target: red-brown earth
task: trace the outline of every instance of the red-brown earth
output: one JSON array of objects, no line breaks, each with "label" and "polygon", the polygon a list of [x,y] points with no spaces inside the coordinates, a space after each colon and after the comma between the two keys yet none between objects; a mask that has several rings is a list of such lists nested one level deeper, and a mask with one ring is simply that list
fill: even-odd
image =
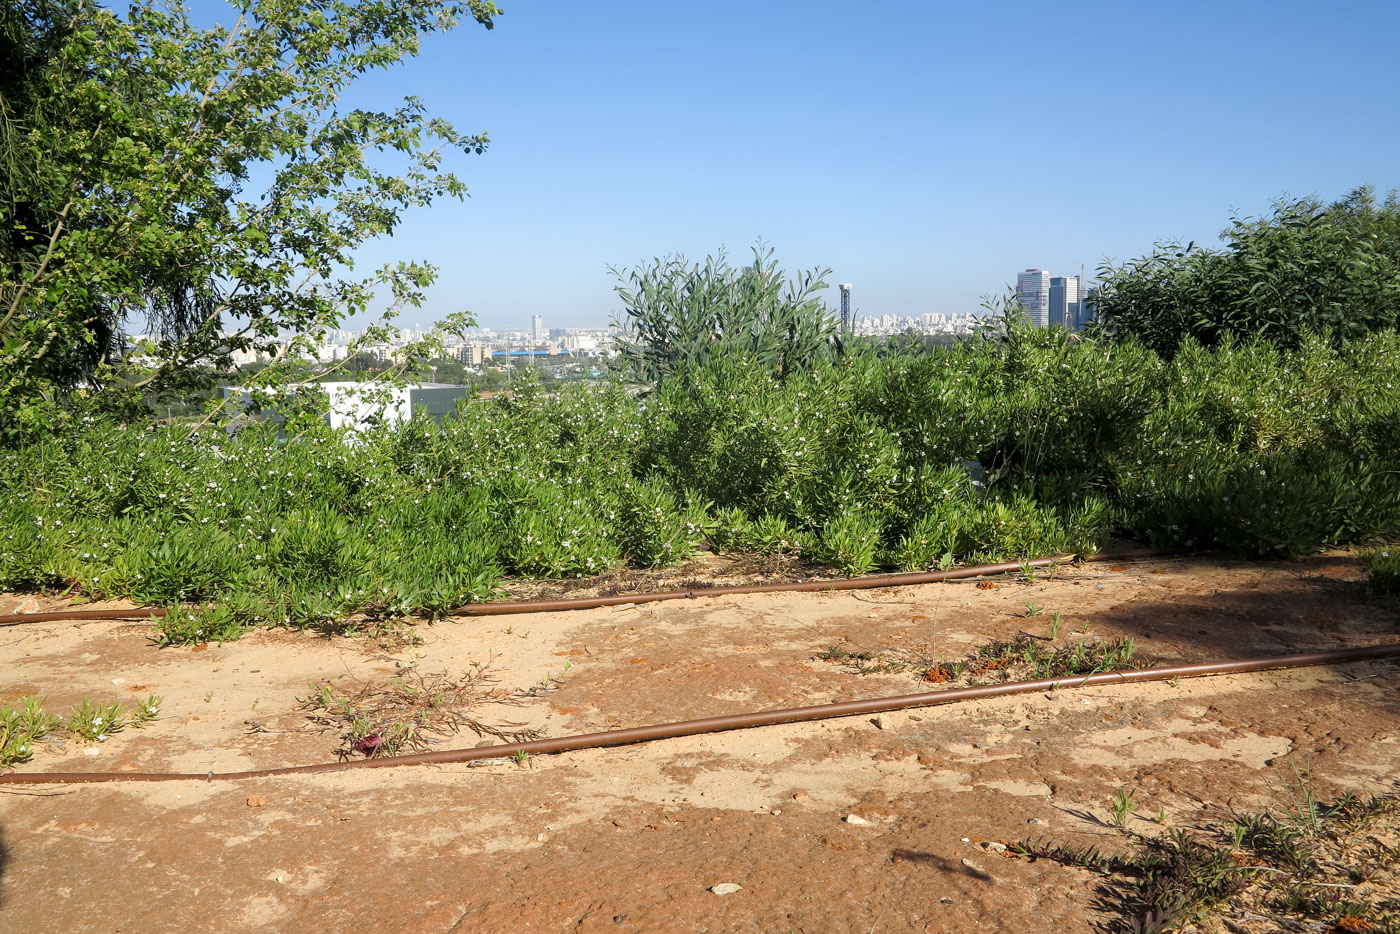
[{"label": "red-brown earth", "polygon": [[[1387,661],[1151,684],[1073,689],[865,717],[763,728],[489,764],[405,767],[243,781],[0,786],[0,930],[21,932],[448,931],[1042,932],[1090,930],[1111,920],[1095,897],[1101,879],[1086,871],[1016,858],[986,845],[1036,837],[1113,849],[1126,844],[1108,820],[1113,793],[1132,787],[1143,807],[1131,826],[1152,834],[1159,805],[1175,827],[1202,827],[1237,810],[1269,808],[1305,779],[1322,795],[1393,792],[1400,777],[1400,665]],[[349,687],[392,678],[399,663],[452,674],[489,661],[502,687],[553,689],[473,711],[482,721],[543,729],[554,736],[632,725],[926,690],[915,674],[858,675],[815,657],[822,649],[891,647],[949,659],[1022,631],[1045,637],[1052,612],[1063,614],[1057,643],[1130,636],[1157,663],[1234,658],[1400,640],[1397,604],[1368,597],[1353,557],[1335,552],[1287,564],[1192,558],[1066,568],[1033,581],[1003,576],[991,590],[966,582],[847,593],[752,595],[506,618],[456,618],[418,627],[423,644],[392,650],[361,639],[265,630],[203,651],[153,646],[145,622],[34,623],[0,630],[0,703],[36,693],[57,713],[80,701],[165,696],[159,721],[98,743],[46,742],[20,772],[77,770],[226,771],[331,760],[341,737],[317,730],[298,706],[313,679]],[[468,731],[444,745],[473,746],[479,738]],[[709,891],[722,882],[743,887],[730,895]],[[0,596],[0,613],[22,600]]]}]

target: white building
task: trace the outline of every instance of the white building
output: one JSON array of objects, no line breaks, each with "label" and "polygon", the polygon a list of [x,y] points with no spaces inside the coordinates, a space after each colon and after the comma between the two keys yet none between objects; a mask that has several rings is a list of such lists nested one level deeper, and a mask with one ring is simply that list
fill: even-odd
[{"label": "white building", "polygon": [[1050,281],[1051,277],[1048,271],[1032,268],[1019,273],[1017,279],[1016,298],[1033,324],[1044,327],[1050,324],[1049,305]]}]

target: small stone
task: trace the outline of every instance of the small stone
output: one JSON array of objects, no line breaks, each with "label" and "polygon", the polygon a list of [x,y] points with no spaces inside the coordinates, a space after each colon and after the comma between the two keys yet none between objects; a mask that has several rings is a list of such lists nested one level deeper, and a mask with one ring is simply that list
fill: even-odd
[{"label": "small stone", "polygon": [[910,715],[909,718],[911,721],[920,722],[924,719],[922,716],[914,715]]},{"label": "small stone", "polygon": [[1047,822],[1039,818],[1033,817],[1027,820],[1027,824],[1039,825],[1043,825]]},{"label": "small stone", "polygon": [[246,800],[247,806],[253,808],[258,808],[265,807],[268,803],[268,797],[261,795],[251,795]]},{"label": "small stone", "polygon": [[478,742],[475,744],[475,748],[483,748],[492,746],[496,744],[494,740],[487,739]]},{"label": "small stone", "polygon": [[718,895],[725,895],[735,893],[741,891],[743,887],[735,883],[720,883],[710,887],[709,891]]},{"label": "small stone", "polygon": [[887,730],[891,728],[892,724],[891,719],[884,715],[874,717],[871,722],[880,730]]},{"label": "small stone", "polygon": [[120,677],[115,678],[111,679],[111,684],[119,686],[123,684],[127,683],[127,679]]},{"label": "small stone", "polygon": [[940,898],[940,902],[946,904],[953,904],[953,899],[945,896]]},{"label": "small stone", "polygon": [[87,756],[96,756],[100,755],[100,749],[96,747],[85,747],[83,750],[83,754]]},{"label": "small stone", "polygon": [[792,794],[792,800],[798,801],[806,799],[809,795],[804,791],[798,791]]},{"label": "small stone", "polygon": [[983,848],[992,852],[1004,853],[1007,849],[1006,845],[1002,843],[994,841],[986,841],[982,844]]},{"label": "small stone", "polygon": [[775,816],[780,815],[782,813],[781,809],[774,809],[771,813]]},{"label": "small stone", "polygon": [[31,597],[21,601],[15,606],[13,612],[15,614],[28,614],[40,612],[40,604],[36,598]]},{"label": "small stone", "polygon": [[867,820],[853,813],[848,815],[843,819],[847,823],[857,825],[864,825],[869,823]]}]

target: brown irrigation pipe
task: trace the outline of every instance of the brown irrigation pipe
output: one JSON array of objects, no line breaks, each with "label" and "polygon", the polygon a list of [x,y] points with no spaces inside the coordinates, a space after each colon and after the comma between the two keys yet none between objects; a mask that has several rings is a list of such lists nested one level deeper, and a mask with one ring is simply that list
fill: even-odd
[{"label": "brown irrigation pipe", "polygon": [[[672,600],[759,593],[837,591],[915,585],[957,580],[1062,564],[1076,560],[1072,554],[1021,561],[936,571],[753,585],[737,585],[635,594],[534,601],[507,601],[465,605],[452,612],[456,615],[471,616],[502,615],[584,609]],[[118,620],[165,616],[169,611],[161,606],[124,609],[62,610],[0,616],[0,626],[60,620]],[[1125,561],[1182,554],[1184,549],[1174,548],[1114,554],[1099,554],[1082,557],[1084,561]]]},{"label": "brown irrigation pipe", "polygon": [[1181,665],[989,685],[708,718],[478,748],[446,750],[402,756],[224,773],[71,772],[67,773],[13,773],[0,776],[0,784],[89,783],[123,781],[228,780],[335,772],[353,769],[433,764],[454,764],[490,758],[512,757],[522,753],[534,755],[605,747],[762,726],[877,713],[1048,690],[1106,684],[1125,684],[1188,677],[1230,674],[1400,657],[1400,642],[1327,651]]}]

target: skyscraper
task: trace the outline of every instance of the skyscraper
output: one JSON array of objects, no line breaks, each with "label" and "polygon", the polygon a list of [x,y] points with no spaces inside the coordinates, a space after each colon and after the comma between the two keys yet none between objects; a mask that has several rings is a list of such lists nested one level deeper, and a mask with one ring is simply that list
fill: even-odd
[{"label": "skyscraper", "polygon": [[1076,276],[1050,277],[1048,296],[1048,325],[1059,325],[1071,330],[1077,330],[1079,326],[1080,292],[1080,278]]},{"label": "skyscraper", "polygon": [[1033,324],[1044,327],[1050,324],[1049,310],[1050,306],[1049,297],[1051,278],[1048,271],[1037,269],[1028,269],[1017,275],[1016,298]]},{"label": "skyscraper", "polygon": [[536,313],[531,320],[531,343],[532,345],[530,349],[532,353],[540,342],[542,329],[542,317]]},{"label": "skyscraper", "polygon": [[853,287],[851,283],[843,283],[839,284],[840,296],[841,332],[849,332],[851,328],[851,321],[850,317],[851,313],[850,305],[851,291]]}]

